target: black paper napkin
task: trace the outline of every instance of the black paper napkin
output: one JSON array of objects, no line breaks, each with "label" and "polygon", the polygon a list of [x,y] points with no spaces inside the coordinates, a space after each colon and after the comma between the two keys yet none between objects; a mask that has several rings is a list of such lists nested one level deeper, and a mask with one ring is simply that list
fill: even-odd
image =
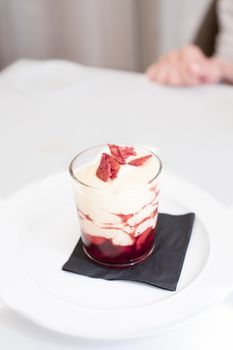
[{"label": "black paper napkin", "polygon": [[130,267],[122,269],[117,269],[99,266],[92,262],[85,254],[82,248],[81,238],[78,242],[68,261],[64,265],[61,269],[94,278],[100,278],[108,280],[124,280],[141,282],[172,291],[176,290],[177,285],[181,272],[186,252],[189,242],[195,216],[194,212],[182,215],[174,215],[159,213],[156,231],[156,246],[154,252],[142,263],[133,267]]}]

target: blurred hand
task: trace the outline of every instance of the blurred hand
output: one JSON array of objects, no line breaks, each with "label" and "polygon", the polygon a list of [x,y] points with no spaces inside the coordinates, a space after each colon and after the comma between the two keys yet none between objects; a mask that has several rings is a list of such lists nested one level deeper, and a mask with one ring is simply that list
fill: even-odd
[{"label": "blurred hand", "polygon": [[207,58],[198,47],[193,45],[189,45],[180,50],[175,50],[162,57],[148,68],[146,74],[148,75],[149,79],[160,84],[175,86],[194,86],[202,84],[213,84],[225,79],[226,71],[225,63],[215,58]]}]

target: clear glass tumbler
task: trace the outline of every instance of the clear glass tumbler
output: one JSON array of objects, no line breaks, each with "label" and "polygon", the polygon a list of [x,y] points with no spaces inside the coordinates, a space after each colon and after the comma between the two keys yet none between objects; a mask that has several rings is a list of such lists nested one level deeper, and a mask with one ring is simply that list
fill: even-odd
[{"label": "clear glass tumbler", "polygon": [[155,247],[155,238],[158,213],[159,181],[159,177],[162,167],[161,161],[153,152],[146,150],[156,159],[157,165],[155,172],[149,182],[144,183],[139,186],[133,186],[133,179],[129,187],[109,189],[91,186],[78,178],[78,174],[79,170],[96,160],[99,156],[106,145],[100,145],[86,150],[78,154],[72,161],[69,168],[70,174],[72,178],[75,197],[75,202],[78,214],[80,225],[82,242],[84,251],[89,258],[98,264],[113,267],[121,268],[135,265],[145,260],[153,251]]}]

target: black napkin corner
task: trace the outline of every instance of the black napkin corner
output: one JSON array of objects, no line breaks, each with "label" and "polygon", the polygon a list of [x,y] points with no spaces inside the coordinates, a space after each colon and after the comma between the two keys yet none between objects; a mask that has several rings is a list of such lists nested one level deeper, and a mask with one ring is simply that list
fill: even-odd
[{"label": "black napkin corner", "polygon": [[82,243],[80,238],[70,257],[62,268],[63,270],[94,278],[100,278],[108,280],[122,280],[135,281],[145,283],[171,291],[175,291],[178,283],[192,231],[195,215],[194,213],[189,213],[182,215],[173,215],[160,213],[158,217],[158,221],[156,229],[156,244],[154,252],[142,263],[132,267],[121,269],[113,269],[106,267],[99,266],[92,262],[85,254],[82,248]]}]

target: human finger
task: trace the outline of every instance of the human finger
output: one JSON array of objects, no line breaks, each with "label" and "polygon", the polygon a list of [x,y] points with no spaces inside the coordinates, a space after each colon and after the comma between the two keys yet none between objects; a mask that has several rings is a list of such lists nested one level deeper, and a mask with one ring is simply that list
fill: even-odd
[{"label": "human finger", "polygon": [[169,65],[168,65],[164,62],[159,65],[155,75],[153,77],[153,81],[154,81],[158,83],[163,85],[167,83],[167,81],[169,70]]},{"label": "human finger", "polygon": [[153,64],[147,68],[149,69],[146,70],[146,74],[150,80],[153,80],[153,78],[156,74],[158,64],[157,66],[156,62],[155,64]]}]

